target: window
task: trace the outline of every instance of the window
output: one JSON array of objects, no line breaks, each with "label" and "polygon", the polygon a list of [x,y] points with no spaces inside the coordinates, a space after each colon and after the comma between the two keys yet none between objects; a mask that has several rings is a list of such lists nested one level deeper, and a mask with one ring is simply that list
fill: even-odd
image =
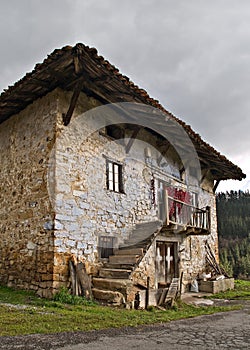
[{"label": "window", "polygon": [[107,189],[117,192],[123,192],[122,179],[122,165],[114,162],[110,161],[107,160]]},{"label": "window", "polygon": [[98,245],[99,258],[101,259],[105,258],[109,258],[110,255],[113,255],[114,248],[116,239],[115,238],[115,237],[104,236],[100,236],[99,238]]}]

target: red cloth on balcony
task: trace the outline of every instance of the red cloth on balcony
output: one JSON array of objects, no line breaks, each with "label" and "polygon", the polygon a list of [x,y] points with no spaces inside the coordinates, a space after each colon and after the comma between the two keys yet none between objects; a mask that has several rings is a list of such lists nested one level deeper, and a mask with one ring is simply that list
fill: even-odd
[{"label": "red cloth on balcony", "polygon": [[[175,199],[182,202],[186,204],[190,204],[191,200],[191,196],[190,193],[181,189],[176,188],[172,187],[167,187],[167,190],[168,196],[173,198],[174,199],[169,199],[168,203],[169,207],[169,219],[175,221],[176,219],[176,214],[180,215],[184,206],[185,209],[185,206],[181,203],[174,201]],[[186,214],[184,213],[183,213],[184,215]]]}]

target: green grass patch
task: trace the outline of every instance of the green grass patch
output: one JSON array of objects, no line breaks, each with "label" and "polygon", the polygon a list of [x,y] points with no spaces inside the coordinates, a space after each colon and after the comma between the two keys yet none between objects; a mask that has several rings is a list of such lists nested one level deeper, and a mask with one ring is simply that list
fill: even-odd
[{"label": "green grass patch", "polygon": [[58,296],[53,300],[41,299],[31,292],[15,290],[4,287],[0,287],[0,336],[9,336],[40,333],[52,333],[72,331],[82,331],[102,329],[113,327],[134,326],[167,322],[173,320],[198,316],[223,311],[228,311],[240,307],[216,307],[212,306],[200,307],[178,303],[175,308],[164,311],[152,308],[150,311],[142,310],[129,310],[103,306],[85,300],[81,303],[70,300],[66,303],[62,301],[68,298],[66,291],[60,291]]},{"label": "green grass patch", "polygon": [[235,280],[235,286],[234,290],[230,290],[223,292],[215,294],[214,294],[208,298],[212,299],[220,299],[239,300],[250,300],[250,281],[240,280]]}]

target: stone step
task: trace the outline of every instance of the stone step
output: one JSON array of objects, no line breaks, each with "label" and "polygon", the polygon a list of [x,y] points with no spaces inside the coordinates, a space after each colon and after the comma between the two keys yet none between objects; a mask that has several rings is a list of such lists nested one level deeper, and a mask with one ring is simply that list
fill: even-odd
[{"label": "stone step", "polygon": [[124,242],[123,246],[126,247],[126,244],[131,243],[135,244],[137,243],[150,241],[151,239],[151,235],[149,238],[141,237],[132,237],[124,241]]},{"label": "stone step", "polygon": [[113,291],[117,291],[123,294],[124,295],[126,295],[127,291],[127,288],[131,287],[133,284],[131,280],[125,279],[121,279],[103,278],[99,278],[95,277],[94,279],[93,277],[93,284],[94,288],[102,290]]},{"label": "stone step", "polygon": [[144,240],[140,241],[134,240],[127,240],[129,241],[125,241],[121,247],[121,249],[135,249],[139,248],[146,249],[147,245],[150,244],[151,240]]},{"label": "stone step", "polygon": [[107,303],[115,305],[121,305],[125,303],[125,299],[123,294],[117,291],[103,290],[95,288],[92,288],[92,291],[94,299]]},{"label": "stone step", "polygon": [[143,249],[141,248],[136,248],[126,249],[126,247],[123,247],[125,248],[115,250],[114,253],[114,255],[138,255],[142,256],[143,254]]},{"label": "stone step", "polygon": [[147,247],[151,242],[152,241],[145,241],[135,242],[127,241],[129,242],[124,242],[124,244],[119,247],[122,249],[130,249],[141,248],[145,251]]},{"label": "stone step", "polygon": [[147,231],[156,230],[160,227],[162,226],[162,222],[160,221],[149,221],[151,222],[147,222],[136,224],[135,230],[145,230]]},{"label": "stone step", "polygon": [[135,243],[143,241],[147,241],[151,239],[151,236],[147,237],[141,236],[142,237],[136,236],[137,237],[132,236],[131,237],[126,240],[125,239],[124,245],[128,243],[128,242],[132,242]]},{"label": "stone step", "polygon": [[114,255],[109,257],[109,263],[114,264],[136,264],[138,261],[140,257],[139,255]]},{"label": "stone step", "polygon": [[134,269],[134,265],[136,264],[132,263],[134,264],[124,264],[112,263],[112,264],[108,262],[107,262],[103,264],[103,267],[106,269],[117,269],[128,270],[132,271]]},{"label": "stone step", "polygon": [[130,273],[131,275],[131,270],[123,269],[101,268],[99,272],[99,277],[106,278],[123,279],[129,279]]}]

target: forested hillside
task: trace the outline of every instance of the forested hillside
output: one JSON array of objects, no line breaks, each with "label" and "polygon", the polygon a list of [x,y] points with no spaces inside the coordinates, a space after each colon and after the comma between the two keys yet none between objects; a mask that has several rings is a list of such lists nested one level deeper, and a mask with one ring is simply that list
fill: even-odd
[{"label": "forested hillside", "polygon": [[217,193],[218,228],[220,253],[220,261],[227,272],[237,278],[250,278],[250,191],[231,191],[224,193]]}]

